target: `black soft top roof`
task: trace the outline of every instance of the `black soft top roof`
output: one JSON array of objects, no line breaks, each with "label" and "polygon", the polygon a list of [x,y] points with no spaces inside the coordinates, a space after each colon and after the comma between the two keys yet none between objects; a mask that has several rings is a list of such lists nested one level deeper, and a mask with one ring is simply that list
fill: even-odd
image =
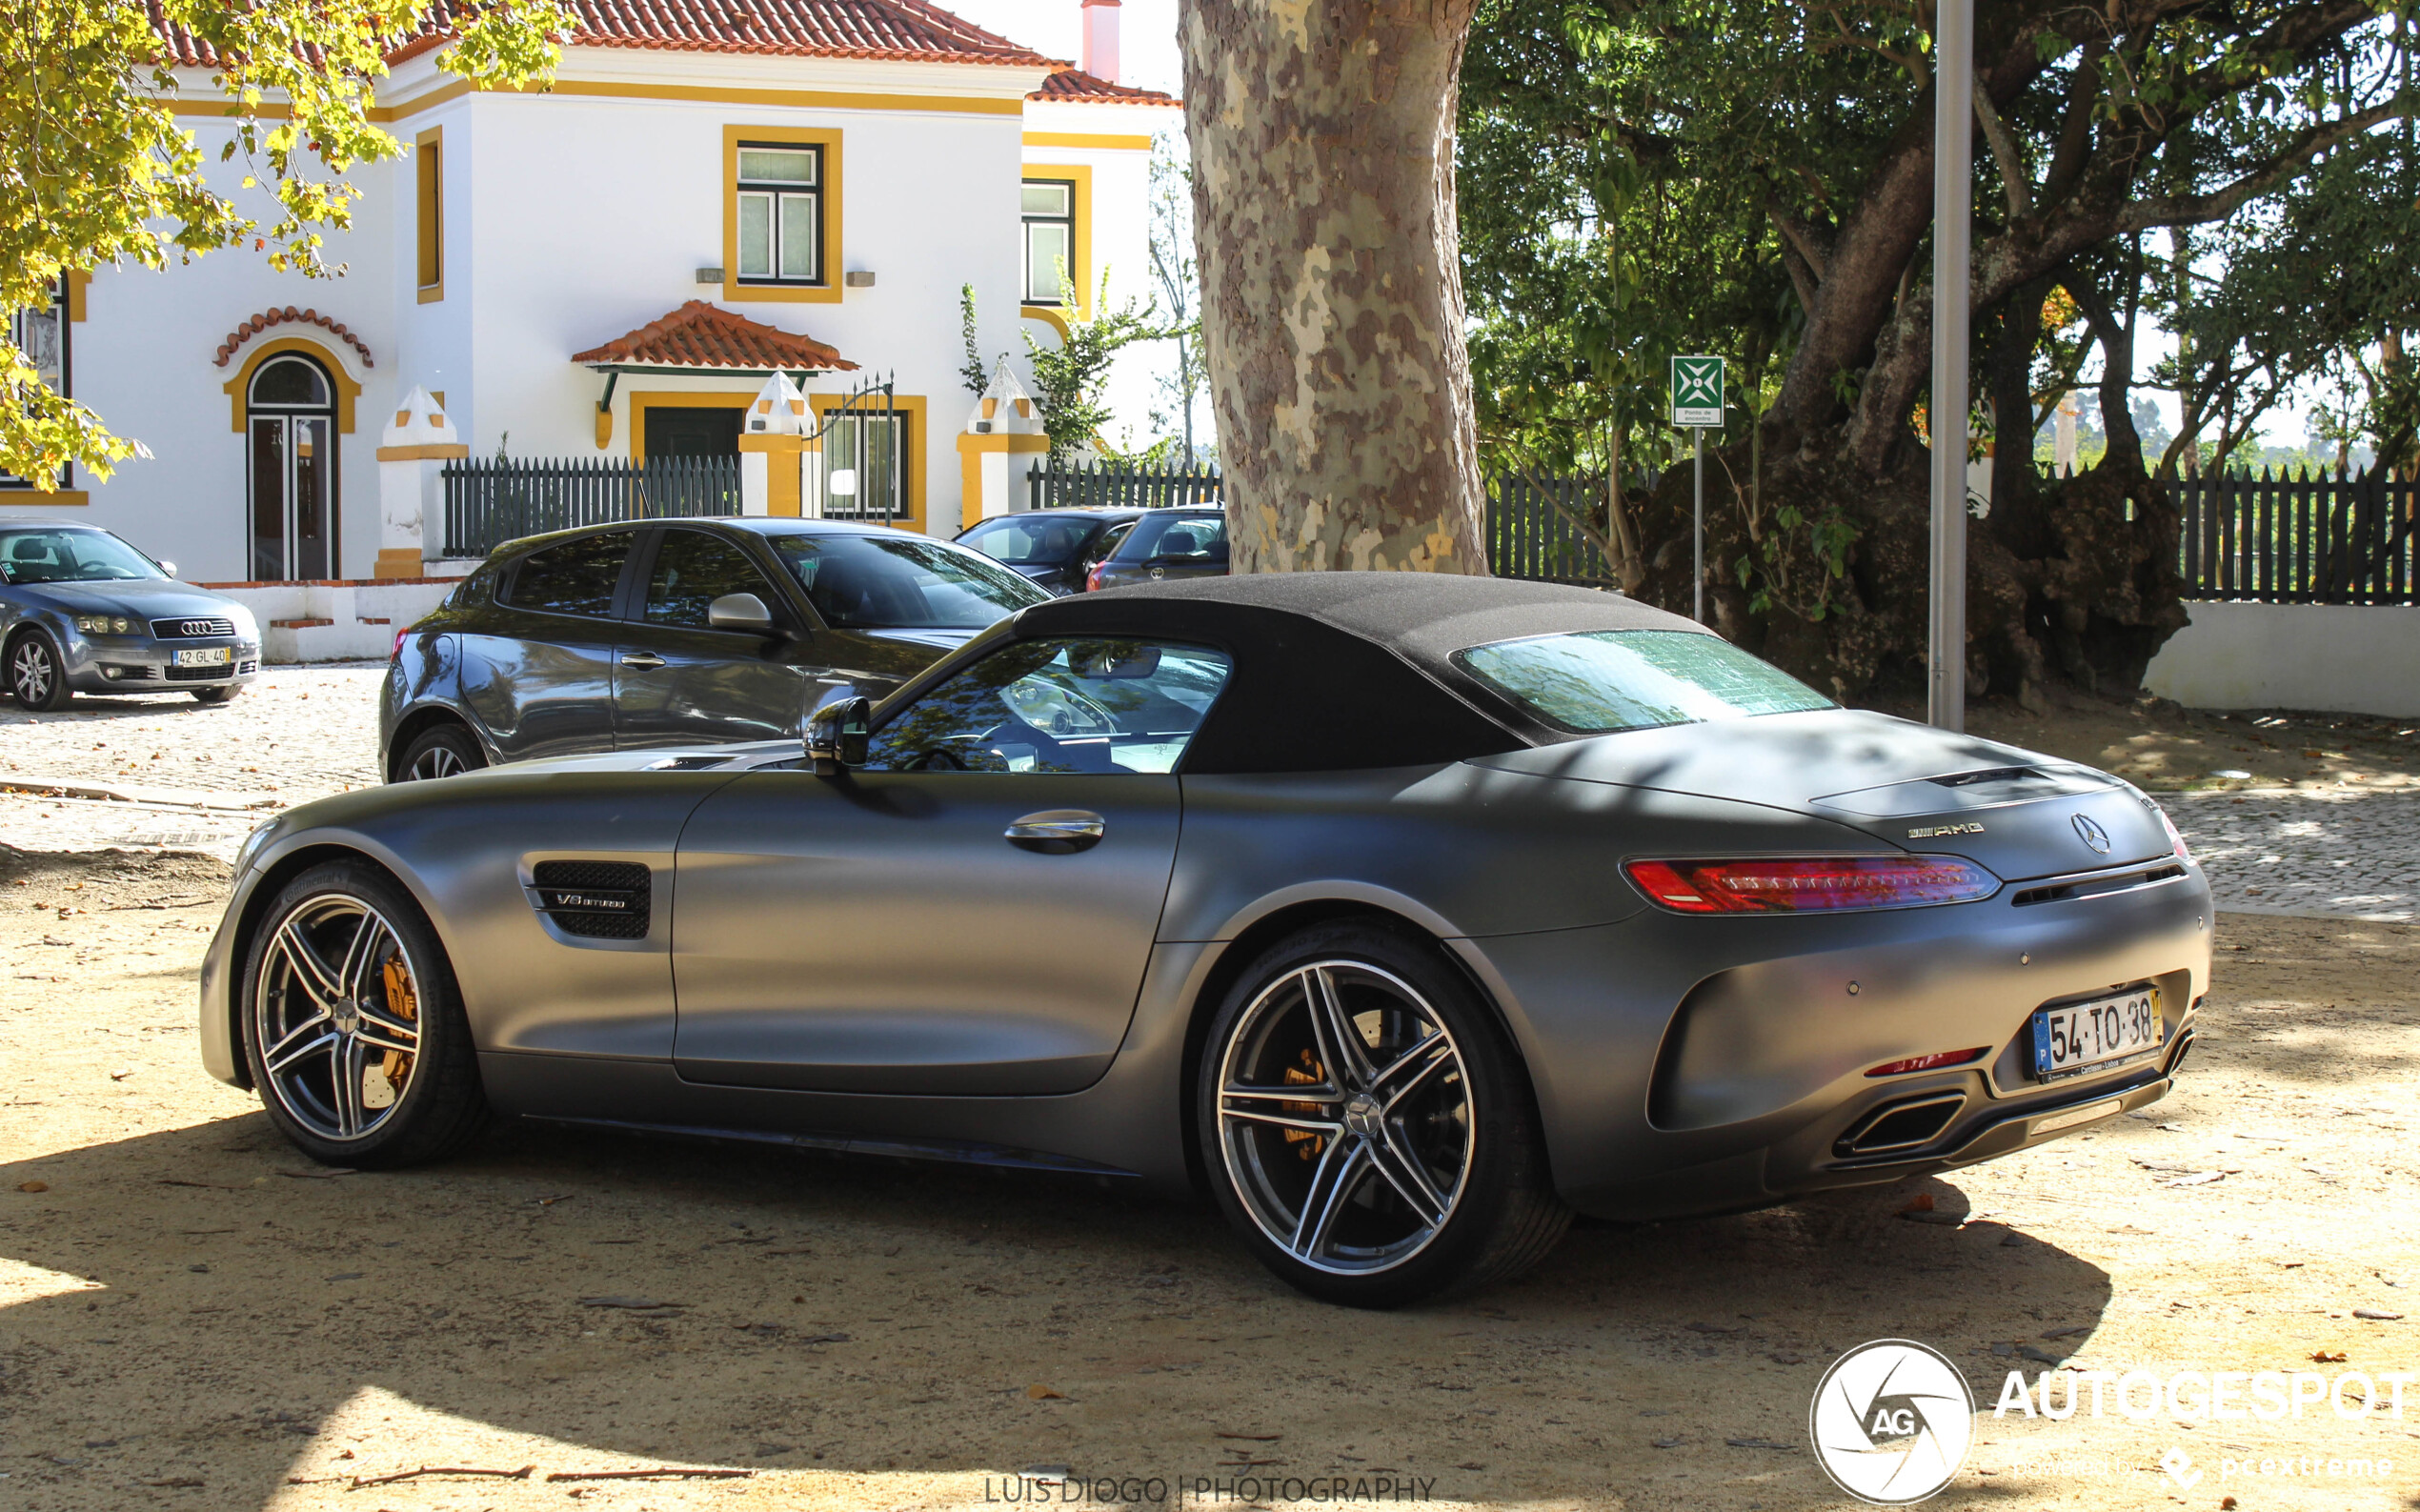
[{"label": "black soft top roof", "polygon": [[1079,635],[1161,637],[1214,645],[1235,659],[1235,674],[1185,756],[1186,774],[1306,772],[1438,764],[1567,738],[1534,722],[1452,664],[1453,652],[1496,641],[1563,632],[1654,629],[1703,632],[1702,626],[1617,595],[1559,585],[1421,573],[1341,572],[1240,575],[1156,584],[1054,599],[1019,612],[1013,623],[1018,638]]}]

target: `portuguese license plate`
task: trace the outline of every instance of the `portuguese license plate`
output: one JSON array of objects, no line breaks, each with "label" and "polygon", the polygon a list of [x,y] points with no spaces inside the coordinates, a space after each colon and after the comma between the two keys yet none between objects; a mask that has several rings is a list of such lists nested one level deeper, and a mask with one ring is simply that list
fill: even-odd
[{"label": "portuguese license plate", "polygon": [[214,667],[229,665],[232,657],[232,647],[180,649],[174,653],[175,664],[181,667]]},{"label": "portuguese license plate", "polygon": [[2146,987],[2101,998],[2041,1009],[2034,1016],[2034,1061],[2037,1078],[2046,1080],[2060,1079],[2158,1050],[2165,1038],[2158,988]]}]

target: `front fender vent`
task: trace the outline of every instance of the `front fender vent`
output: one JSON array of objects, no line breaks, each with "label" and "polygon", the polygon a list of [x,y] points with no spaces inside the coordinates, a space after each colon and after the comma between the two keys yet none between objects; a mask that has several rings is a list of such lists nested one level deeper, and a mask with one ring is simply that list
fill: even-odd
[{"label": "front fender vent", "polygon": [[651,869],[642,863],[555,860],[536,863],[532,874],[538,910],[567,934],[586,937],[612,939],[640,939],[649,933],[651,909]]}]

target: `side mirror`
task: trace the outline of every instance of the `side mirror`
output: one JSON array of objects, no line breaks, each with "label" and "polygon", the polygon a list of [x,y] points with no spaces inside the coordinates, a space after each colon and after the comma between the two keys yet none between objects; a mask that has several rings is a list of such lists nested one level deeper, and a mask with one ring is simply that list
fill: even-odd
[{"label": "side mirror", "polygon": [[762,634],[771,634],[775,627],[770,610],[757,595],[747,592],[720,596],[712,601],[708,609],[709,626],[718,630]]},{"label": "side mirror", "polygon": [[817,776],[837,777],[846,769],[863,766],[868,758],[870,701],[861,696],[834,700],[814,711],[808,718],[804,739],[805,754]]},{"label": "side mirror", "polygon": [[156,564],[167,577],[172,578],[176,577],[178,571],[176,563],[172,560],[161,559]]}]

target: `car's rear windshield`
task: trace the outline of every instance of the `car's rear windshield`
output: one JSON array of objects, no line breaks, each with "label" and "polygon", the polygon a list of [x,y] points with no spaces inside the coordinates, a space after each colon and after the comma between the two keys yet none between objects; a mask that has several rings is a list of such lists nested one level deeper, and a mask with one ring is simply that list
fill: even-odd
[{"label": "car's rear windshield", "polygon": [[1559,634],[1483,645],[1454,653],[1453,661],[1488,687],[1550,725],[1578,734],[1598,734],[1835,707],[1832,701],[1711,633],[1643,630]]},{"label": "car's rear windshield", "polygon": [[1226,524],[1222,514],[1152,513],[1139,517],[1115,554],[1115,561],[1132,564],[1159,557],[1172,562],[1224,563],[1228,557]]},{"label": "car's rear windshield", "polygon": [[1017,514],[986,523],[958,536],[958,542],[1004,563],[1020,566],[1058,566],[1073,560],[1099,526],[1098,518]]},{"label": "car's rear windshield", "polygon": [[1052,595],[1014,572],[975,552],[902,534],[797,534],[773,535],[768,542],[826,622],[837,627],[871,629],[980,629],[1030,604],[1048,601]]}]

